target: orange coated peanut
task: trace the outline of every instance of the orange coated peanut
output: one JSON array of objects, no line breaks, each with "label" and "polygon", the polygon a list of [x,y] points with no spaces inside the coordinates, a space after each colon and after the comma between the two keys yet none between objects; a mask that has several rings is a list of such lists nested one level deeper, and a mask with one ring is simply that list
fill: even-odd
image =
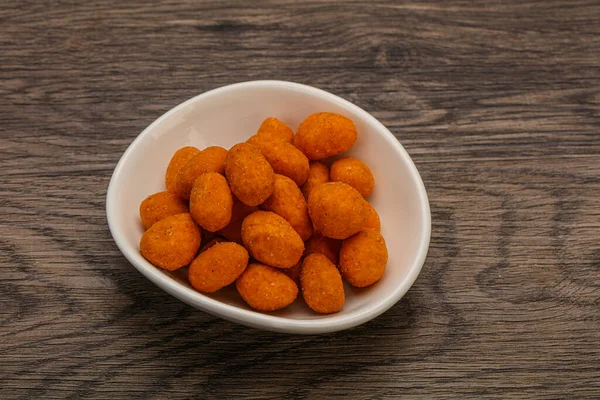
[{"label": "orange coated peanut", "polygon": [[256,211],[245,218],[242,224],[242,238],[244,245],[255,259],[270,266],[281,268],[292,268],[300,259],[304,250],[304,244],[301,238],[298,234],[286,220],[273,212],[261,211]]},{"label": "orange coated peanut", "polygon": [[249,265],[241,276],[236,280],[236,288],[243,299],[253,308],[260,311],[274,311],[285,307],[293,302],[296,298],[298,294],[298,288],[295,282],[285,274],[283,272],[262,264],[255,263]]},{"label": "orange coated peanut", "polygon": [[256,206],[262,203],[272,194],[274,185],[274,173],[272,168],[259,149],[252,145],[247,143],[239,143],[231,148],[227,157],[225,171],[231,190],[235,197],[248,206]]},{"label": "orange coated peanut", "polygon": [[309,217],[307,204],[305,199],[297,185],[289,178],[283,175],[275,174],[275,182],[273,194],[261,205],[261,209],[274,212],[287,220],[300,236],[302,240],[306,240],[311,237],[313,230],[312,223]]},{"label": "orange coated peanut", "polygon": [[143,235],[140,242],[140,249],[142,254],[149,262],[158,267],[171,271],[187,265],[193,260],[200,246],[201,240],[201,233],[200,229],[196,224],[190,214],[186,213],[170,216],[165,218],[152,225]]},{"label": "orange coated peanut", "polygon": [[379,280],[384,274],[388,258],[388,253],[384,238],[377,231],[370,229],[365,229],[355,235],[343,241],[340,253],[340,270],[345,280],[352,285],[358,287],[365,287],[371,285]]},{"label": "orange coated peanut", "polygon": [[310,115],[301,123],[294,138],[294,144],[299,149],[311,160],[318,160],[338,155],[350,149],[357,139],[357,132],[356,127],[350,119],[341,115],[327,112],[323,112]]},{"label": "orange coated peanut", "polygon": [[232,283],[244,272],[249,260],[249,255],[245,248],[238,244],[231,242],[225,242],[216,244],[202,252],[194,259],[190,265],[188,273],[188,278],[192,286],[201,292],[212,293]]},{"label": "orange coated peanut", "polygon": [[223,175],[213,172],[203,174],[196,179],[190,197],[190,213],[195,220],[201,227],[210,232],[215,232],[225,227],[230,223],[232,215],[233,199],[232,194],[226,179]]},{"label": "orange coated peanut", "polygon": [[345,301],[345,295],[341,276],[339,271],[333,263],[323,255],[318,253],[314,253],[306,257],[304,260],[300,277],[301,286],[304,300],[311,309],[319,313],[333,313],[339,311],[342,307]]},{"label": "orange coated peanut", "polygon": [[355,189],[345,183],[337,182],[329,182],[320,185],[313,189],[309,197],[308,202],[309,214],[317,232],[321,232],[324,236],[336,239],[345,239],[361,230],[364,225],[366,218],[365,200]]}]

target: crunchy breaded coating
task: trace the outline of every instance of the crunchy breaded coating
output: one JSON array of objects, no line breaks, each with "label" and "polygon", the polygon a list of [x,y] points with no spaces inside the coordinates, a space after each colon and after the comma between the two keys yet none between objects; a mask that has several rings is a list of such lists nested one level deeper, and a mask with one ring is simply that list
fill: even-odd
[{"label": "crunchy breaded coating", "polygon": [[363,229],[362,231],[351,237],[343,241],[340,253],[340,270],[345,280],[352,285],[358,287],[364,287],[372,285],[380,279],[384,274],[388,258],[388,253],[385,241],[381,234],[372,229]]},{"label": "crunchy breaded coating", "polygon": [[217,233],[231,241],[241,244],[243,243],[241,233],[242,223],[245,217],[258,210],[257,206],[248,206],[243,203],[234,197],[232,212],[231,222],[225,227],[218,231]]},{"label": "crunchy breaded coating", "polygon": [[200,252],[203,252],[207,250],[217,244],[220,243],[228,242],[228,240],[222,237],[218,236],[216,236],[206,243],[202,248]]},{"label": "crunchy breaded coating", "polygon": [[380,219],[375,209],[367,202],[366,204],[366,208],[367,216],[363,229],[373,229],[377,231],[378,232],[380,232],[381,228]]},{"label": "crunchy breaded coating", "polygon": [[167,191],[152,194],[141,202],[139,209],[140,217],[145,230],[149,228],[155,223],[169,216],[189,212],[187,203],[176,195]]},{"label": "crunchy breaded coating", "polygon": [[256,310],[263,311],[274,311],[285,307],[294,302],[298,294],[298,287],[294,281],[281,271],[259,263],[254,263],[249,265],[241,276],[236,280],[236,287],[239,293],[246,303]]},{"label": "crunchy breaded coating", "polygon": [[352,120],[342,115],[328,112],[322,112],[308,116],[300,125],[294,138],[294,144],[299,149],[311,160],[319,160],[341,154],[351,148],[357,138],[357,132],[356,127]]},{"label": "crunchy breaded coating", "polygon": [[242,238],[244,245],[255,259],[270,266],[281,268],[292,268],[300,259],[304,250],[304,244],[301,238],[298,234],[286,220],[273,212],[261,211],[256,211],[245,218],[242,224]]},{"label": "crunchy breaded coating", "polygon": [[313,232],[313,226],[308,214],[308,210],[307,203],[298,186],[289,178],[283,175],[275,174],[275,182],[273,194],[261,205],[261,209],[274,212],[287,220],[304,241],[310,238]]},{"label": "crunchy breaded coating", "polygon": [[329,168],[323,163],[319,161],[311,161],[309,166],[309,170],[308,177],[305,183],[302,185],[301,190],[307,200],[313,188],[323,183],[329,182]]},{"label": "crunchy breaded coating", "polygon": [[341,245],[341,240],[334,239],[325,237],[318,233],[315,233],[309,240],[305,242],[305,248],[304,257],[314,253],[319,253],[325,255],[333,264],[337,265],[339,260],[339,253]]},{"label": "crunchy breaded coating", "polygon": [[345,183],[337,182],[329,182],[320,185],[313,189],[309,197],[308,202],[309,214],[314,225],[316,231],[321,233],[325,236],[335,239],[345,239],[361,230],[364,225],[366,218],[365,200],[355,189]]},{"label": "crunchy breaded coating", "polygon": [[373,175],[368,166],[358,159],[350,157],[345,157],[337,159],[331,166],[330,175],[331,182],[343,182],[355,188],[363,197],[367,197],[373,190],[375,182]]},{"label": "crunchy breaded coating", "polygon": [[158,267],[171,271],[187,265],[193,260],[200,246],[201,240],[201,231],[189,213],[184,213],[167,217],[159,221],[150,227],[143,235],[140,242],[140,249],[142,254],[149,262]]},{"label": "crunchy breaded coating", "polygon": [[275,173],[289,177],[299,186],[305,182],[308,176],[309,170],[309,160],[304,154],[293,145],[276,138],[256,134],[248,139],[247,142],[259,148],[262,153],[272,167]]},{"label": "crunchy breaded coating", "polygon": [[199,225],[206,230],[211,232],[215,232],[225,227],[230,223],[232,215],[233,199],[232,194],[226,179],[223,175],[213,172],[209,172],[203,174],[196,179],[190,197],[190,212],[192,216]]},{"label": "crunchy breaded coating", "polygon": [[278,119],[273,117],[269,117],[264,120],[258,130],[256,134],[262,136],[269,138],[274,138],[289,143],[293,143],[294,134],[292,130],[284,123]]},{"label": "crunchy breaded coating", "polygon": [[262,203],[272,194],[274,185],[274,173],[272,167],[257,147],[247,143],[240,143],[230,148],[226,161],[225,171],[231,190],[235,197],[248,206],[256,206]]},{"label": "crunchy breaded coating", "polygon": [[176,151],[172,157],[169,163],[166,171],[165,182],[167,190],[171,192],[176,193],[176,177],[179,172],[184,165],[191,159],[201,151],[194,147],[190,146],[186,146]]},{"label": "crunchy breaded coating", "polygon": [[189,267],[188,276],[191,285],[196,289],[202,292],[208,293],[212,293],[232,283],[244,272],[249,260],[249,255],[245,248],[238,244],[231,242],[218,243],[200,253],[192,262]]},{"label": "crunchy breaded coating", "polygon": [[191,191],[194,183],[197,178],[204,173],[209,172],[215,172],[220,174],[224,174],[225,165],[225,161],[228,152],[224,148],[217,146],[212,146],[203,150],[188,161],[180,170],[176,177],[175,192],[181,197],[187,200],[190,198]]},{"label": "crunchy breaded coating", "polygon": [[307,305],[316,312],[324,314],[338,312],[343,307],[345,300],[345,296],[342,279],[339,271],[333,263],[325,256],[319,253],[315,253],[308,256],[304,259],[300,279],[303,297]]}]

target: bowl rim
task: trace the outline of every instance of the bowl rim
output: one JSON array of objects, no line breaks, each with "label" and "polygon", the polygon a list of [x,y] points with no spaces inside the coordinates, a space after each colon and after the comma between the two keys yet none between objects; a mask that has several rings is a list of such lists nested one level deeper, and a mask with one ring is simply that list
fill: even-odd
[{"label": "bowl rim", "polygon": [[[429,201],[422,179],[412,159],[396,137],[379,121],[369,113],[356,105],[338,96],[321,89],[293,82],[276,80],[258,80],[237,83],[216,88],[195,96],[179,104],[160,116],[140,133],[130,144],[117,163],[109,183],[106,198],[106,212],[110,232],[118,248],[128,261],[151,282],[175,297],[194,307],[216,316],[251,327],[278,332],[309,334],[329,333],[354,327],[373,319],[389,309],[401,299],[415,282],[424,264],[429,248],[431,232],[431,219]],[[165,274],[145,260],[138,262],[139,253],[138,249],[131,249],[125,246],[125,236],[117,229],[116,210],[118,206],[116,182],[119,181],[128,158],[154,127],[191,104],[238,89],[254,87],[275,87],[304,92],[323,98],[361,116],[381,134],[390,146],[396,150],[407,168],[418,192],[420,208],[423,217],[417,255],[405,278],[395,290],[373,306],[348,314],[332,314],[313,319],[294,319],[241,308],[211,298],[186,286]]]}]

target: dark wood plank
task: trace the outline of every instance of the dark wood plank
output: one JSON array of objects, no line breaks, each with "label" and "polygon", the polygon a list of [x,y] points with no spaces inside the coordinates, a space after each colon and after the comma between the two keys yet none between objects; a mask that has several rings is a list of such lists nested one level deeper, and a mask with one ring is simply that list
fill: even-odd
[{"label": "dark wood plank", "polygon": [[[4,0],[0,5],[0,316],[0,398],[281,398],[454,398],[571,398],[600,397],[600,202],[600,3],[591,0],[366,2],[270,1],[251,3],[206,1],[122,2],[105,0],[92,2]],[[266,333],[231,324],[188,307],[150,284],[125,261],[112,241],[105,222],[104,199],[111,172],[123,151],[141,130],[169,108],[201,92],[230,83],[255,79],[284,79],[313,85],[338,94],[371,112],[393,131],[416,162],[430,195],[433,221],[432,246],[421,276],[405,298],[381,317],[353,330],[324,336],[304,337]]]}]

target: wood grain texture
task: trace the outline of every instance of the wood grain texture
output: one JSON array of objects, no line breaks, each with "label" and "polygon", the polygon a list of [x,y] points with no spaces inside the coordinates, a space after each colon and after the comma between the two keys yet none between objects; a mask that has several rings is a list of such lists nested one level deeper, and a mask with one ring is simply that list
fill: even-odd
[{"label": "wood grain texture", "polygon": [[[591,0],[489,1],[452,0],[420,1],[267,1],[254,3],[205,1],[92,1],[88,2],[3,0],[0,11],[0,398],[333,398],[600,398],[600,3]],[[374,114],[397,136],[419,167],[431,201],[433,228],[430,252],[420,277],[406,296],[388,312],[361,327],[335,334],[309,337],[267,333],[228,323],[185,305],[155,287],[129,265],[113,243],[105,219],[104,198],[112,170],[134,136],[165,111],[198,93],[230,83],[258,79],[281,79],[310,84],[338,94]]]}]

